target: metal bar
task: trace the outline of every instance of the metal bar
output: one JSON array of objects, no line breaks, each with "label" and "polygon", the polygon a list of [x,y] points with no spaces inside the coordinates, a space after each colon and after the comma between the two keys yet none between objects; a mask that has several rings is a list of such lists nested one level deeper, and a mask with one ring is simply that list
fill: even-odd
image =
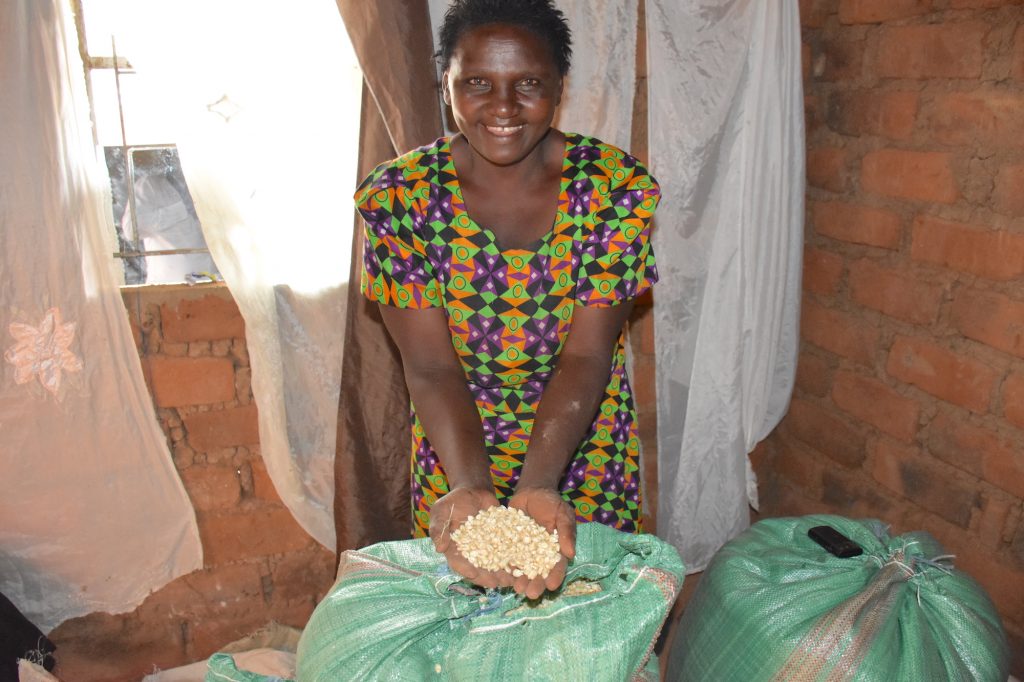
[{"label": "metal bar", "polygon": [[206,254],[210,251],[205,248],[182,248],[178,249],[157,250],[149,251],[119,252],[112,253],[114,257],[123,259],[153,256],[193,254]]},{"label": "metal bar", "polygon": [[120,78],[120,72],[115,37],[111,34],[111,39],[114,67],[114,71],[123,154],[125,166],[125,175],[127,182],[127,189],[131,219],[132,234],[131,242],[137,252],[141,249],[138,231],[137,216],[137,210],[134,181],[134,166],[127,142]]}]

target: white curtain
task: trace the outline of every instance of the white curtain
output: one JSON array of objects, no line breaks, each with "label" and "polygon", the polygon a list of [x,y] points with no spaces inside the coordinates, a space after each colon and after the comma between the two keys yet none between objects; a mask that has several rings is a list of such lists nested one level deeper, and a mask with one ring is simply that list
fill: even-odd
[{"label": "white curtain", "polygon": [[69,618],[96,611],[121,612],[133,609],[154,589],[202,566],[201,548],[192,507],[175,470],[142,375],[115,272],[112,218],[103,187],[110,187],[93,146],[82,64],[69,3],[62,0],[7,0],[0,4],[0,81],[5,89],[0,102],[0,331],[0,482],[0,591],[45,632]]},{"label": "white curtain", "polygon": [[334,0],[296,0],[286,3],[252,2],[248,0],[139,0],[124,3],[123,16],[139,41],[118,40],[119,49],[155,88],[152,94],[168,116],[167,131],[178,147],[184,173],[211,253],[245,320],[262,455],[277,491],[301,526],[326,548],[335,548],[333,518],[334,458],[353,209],[350,196],[355,185],[361,76]]},{"label": "white curtain", "polygon": [[555,124],[560,129],[592,136],[629,151],[633,126],[633,111],[636,74],[636,52],[638,17],[638,0],[617,0],[613,2],[595,2],[591,0],[559,0],[558,6],[566,16],[573,35],[574,42],[572,64]]},{"label": "white curtain", "polygon": [[773,429],[787,409],[794,379],[797,353],[804,183],[804,149],[798,8],[796,0],[647,0],[651,166],[663,189],[663,200],[657,213],[654,240],[661,280],[655,294],[659,475],[658,534],[679,548],[690,573],[702,570],[721,545],[749,525],[748,503],[756,506],[756,487],[746,454]]}]

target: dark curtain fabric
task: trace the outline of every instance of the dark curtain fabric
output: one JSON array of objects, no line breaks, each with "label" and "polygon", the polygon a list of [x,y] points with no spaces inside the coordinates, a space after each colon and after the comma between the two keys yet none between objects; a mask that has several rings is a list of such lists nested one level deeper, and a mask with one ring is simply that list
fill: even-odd
[{"label": "dark curtain fabric", "polygon": [[[334,515],[338,553],[381,541],[409,538],[411,527],[409,476],[410,464],[409,404],[398,353],[384,328],[376,304],[366,300],[359,292],[363,244],[363,226],[358,219],[354,233],[337,436]],[[426,0],[336,0],[364,75],[360,141],[359,178],[364,177],[378,164],[415,147],[429,143],[442,134],[428,7]]]}]

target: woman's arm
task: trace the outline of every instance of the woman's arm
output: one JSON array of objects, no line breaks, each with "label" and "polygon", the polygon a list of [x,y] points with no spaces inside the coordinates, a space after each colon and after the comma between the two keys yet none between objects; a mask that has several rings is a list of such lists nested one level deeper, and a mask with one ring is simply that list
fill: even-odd
[{"label": "woman's arm", "polygon": [[575,514],[559,493],[557,488],[579,443],[594,420],[609,380],[616,341],[632,309],[632,301],[628,300],[606,308],[578,306],[575,310],[571,328],[552,377],[544,391],[533,426],[524,467],[510,505],[521,509],[550,531],[558,530],[563,559],[544,581],[539,578],[532,581],[520,579],[515,583],[516,590],[532,598],[538,597],[545,589],[556,589],[564,578],[567,561],[575,555]]},{"label": "woman's arm", "polygon": [[414,407],[428,439],[443,466],[449,482],[449,493],[438,500],[431,509],[429,532],[437,550],[445,555],[451,568],[474,583],[488,588],[511,585],[511,576],[504,572],[483,571],[475,567],[459,554],[449,535],[471,515],[498,504],[491,478],[482,425],[475,403],[466,383],[466,377],[453,347],[444,311],[440,308],[404,309],[380,305],[381,314],[388,331],[398,346],[402,359],[405,379]]}]

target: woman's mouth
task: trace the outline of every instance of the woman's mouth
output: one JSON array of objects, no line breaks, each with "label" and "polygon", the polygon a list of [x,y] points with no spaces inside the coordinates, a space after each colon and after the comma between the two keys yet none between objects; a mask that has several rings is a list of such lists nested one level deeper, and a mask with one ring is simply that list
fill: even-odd
[{"label": "woman's mouth", "polygon": [[484,125],[485,129],[491,134],[498,137],[508,137],[514,135],[524,129],[526,125],[507,126],[500,126]]}]

